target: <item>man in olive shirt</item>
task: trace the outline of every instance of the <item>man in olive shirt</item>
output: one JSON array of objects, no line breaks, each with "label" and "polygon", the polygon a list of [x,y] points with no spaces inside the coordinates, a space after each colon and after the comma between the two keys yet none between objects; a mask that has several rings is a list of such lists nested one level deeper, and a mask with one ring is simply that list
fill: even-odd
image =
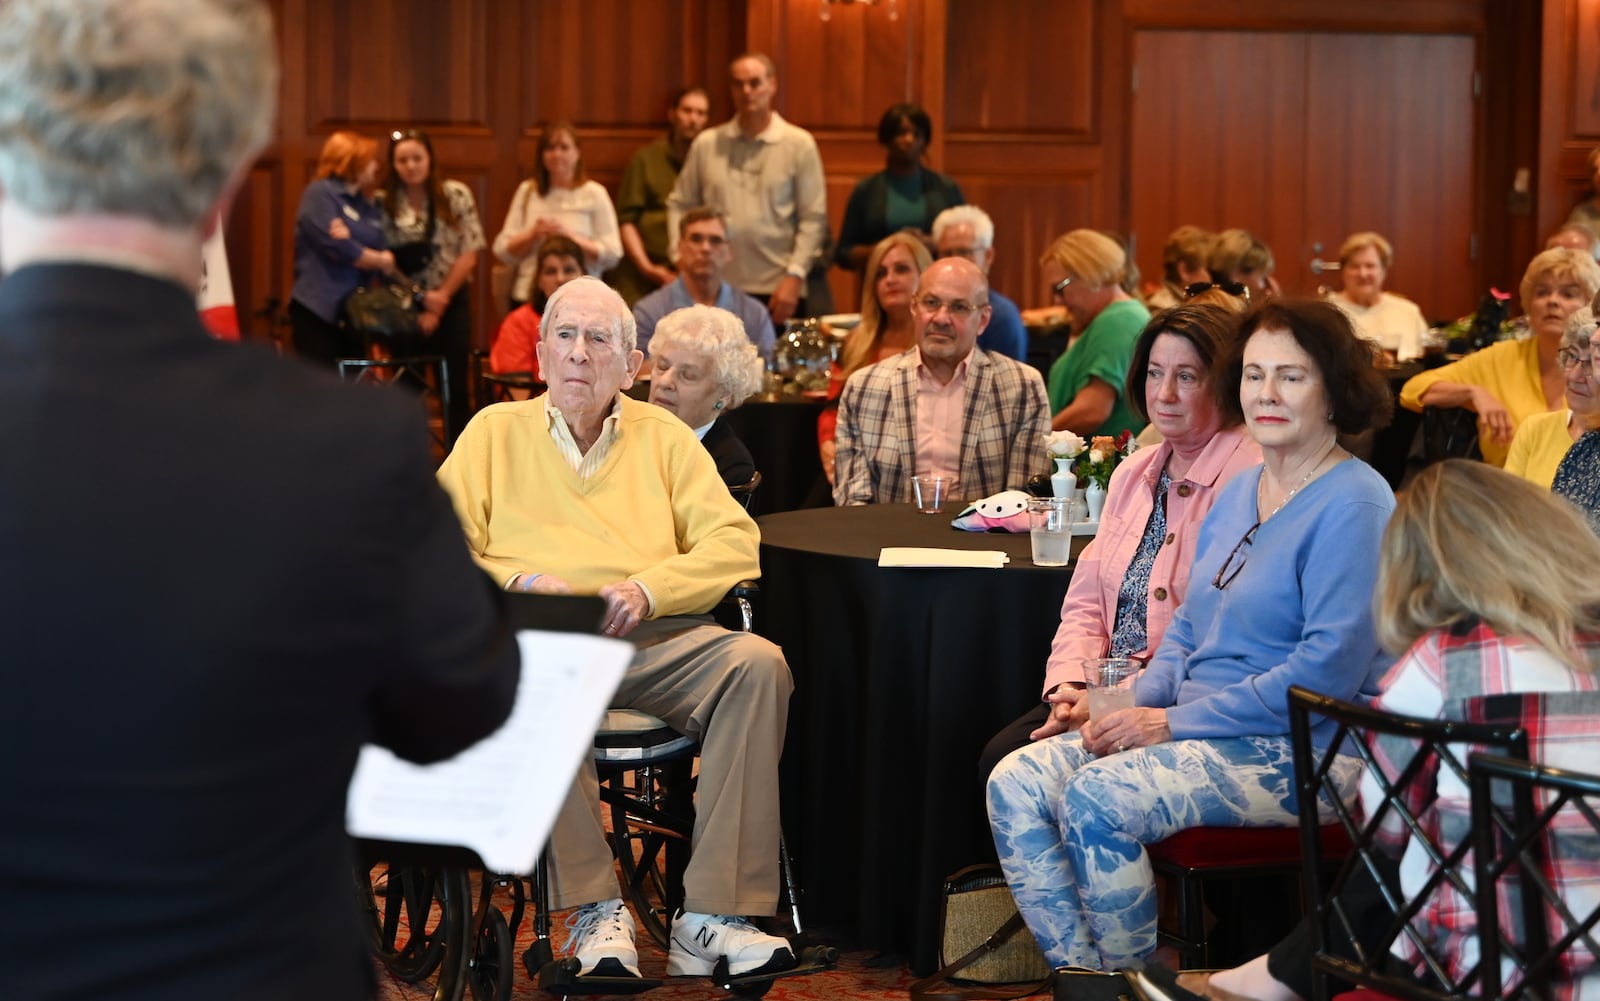
[{"label": "man in olive shirt", "polygon": [[705,89],[695,85],[676,92],[668,107],[668,135],[636,151],[624,170],[616,206],[624,257],[611,276],[613,286],[619,290],[630,307],[647,294],[674,281],[677,276],[668,257],[667,198],[675,184],[691,142],[705,127],[709,113],[709,101]]}]

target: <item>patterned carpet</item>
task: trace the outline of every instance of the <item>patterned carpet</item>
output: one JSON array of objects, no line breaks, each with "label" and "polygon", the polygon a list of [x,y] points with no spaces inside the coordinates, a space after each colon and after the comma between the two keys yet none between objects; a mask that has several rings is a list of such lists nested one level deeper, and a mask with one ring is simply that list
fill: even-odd
[{"label": "patterned carpet", "polygon": [[[821,935],[822,940],[841,949],[841,960],[834,968],[810,975],[777,980],[765,996],[774,1001],[823,1001],[827,999],[905,999],[913,979],[902,959],[849,948],[848,944]],[[533,940],[531,908],[519,926],[513,957],[512,998],[516,1001],[543,1001],[553,996],[540,990],[524,970],[520,956]],[[652,1001],[692,1001],[730,997],[707,980],[695,978],[674,978],[644,995]],[[429,1001],[437,996],[438,974],[416,984],[406,983],[378,966],[379,1001]],[[646,976],[665,977],[666,953],[642,929],[638,937],[641,967]],[[559,913],[553,922],[556,951],[560,956],[565,932]],[[510,911],[510,898],[503,890],[494,897],[504,914]],[[470,986],[462,996],[474,998]]]}]

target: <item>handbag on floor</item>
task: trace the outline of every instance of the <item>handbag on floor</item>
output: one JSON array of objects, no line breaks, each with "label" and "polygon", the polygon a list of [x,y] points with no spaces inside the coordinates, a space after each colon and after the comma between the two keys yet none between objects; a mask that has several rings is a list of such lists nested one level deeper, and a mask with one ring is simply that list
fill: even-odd
[{"label": "handbag on floor", "polygon": [[978,865],[965,868],[948,877],[944,886],[944,908],[941,919],[939,971],[910,985],[912,1001],[1004,1001],[1042,992],[1056,976],[1020,915],[998,865]]}]

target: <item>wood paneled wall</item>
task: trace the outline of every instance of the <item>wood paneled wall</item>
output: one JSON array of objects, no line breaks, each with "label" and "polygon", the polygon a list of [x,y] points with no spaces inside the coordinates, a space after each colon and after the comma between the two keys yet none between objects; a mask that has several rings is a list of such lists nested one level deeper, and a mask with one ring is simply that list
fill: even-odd
[{"label": "wood paneled wall", "polygon": [[[472,187],[490,240],[498,229],[516,183],[531,169],[539,122],[562,117],[577,122],[590,175],[613,188],[630,153],[661,131],[666,96],[686,82],[707,83],[715,121],[728,117],[725,66],[740,50],[765,50],[779,66],[778,110],[816,134],[828,172],[830,213],[836,230],[852,185],[883,165],[874,130],[883,108],[905,99],[924,105],[936,124],[929,162],[958,178],[967,196],[996,218],[998,254],[992,282],[1026,306],[1045,302],[1035,262],[1053,236],[1077,225],[1128,232],[1133,225],[1131,190],[1161,179],[1134,176],[1130,151],[1131,62],[1135,32],[1161,28],[1247,32],[1456,33],[1481,40],[1484,108],[1476,163],[1461,166],[1474,179],[1467,213],[1484,237],[1472,284],[1514,281],[1532,248],[1584,184],[1583,154],[1596,138],[1572,131],[1557,153],[1537,157],[1538,215],[1517,215],[1506,200],[1515,166],[1531,166],[1538,133],[1540,53],[1575,44],[1578,0],[1546,0],[1543,37],[1538,5],[1511,0],[1245,0],[1210,6],[1186,0],[880,0],[875,6],[806,0],[274,0],[284,67],[277,139],[250,176],[227,226],[236,290],[246,328],[266,332],[248,313],[290,293],[293,213],[323,139],[339,127],[377,135],[407,124],[430,130],[444,171]],[[830,281],[839,310],[854,309],[859,294],[854,277],[835,270]],[[480,339],[487,333],[487,260],[477,283]],[[1248,108],[1194,108],[1223,122],[1250,121]],[[1542,74],[1547,90],[1553,70],[1546,58]],[[1167,170],[1185,169],[1177,153]]]},{"label": "wood paneled wall", "polygon": [[1574,204],[1595,194],[1587,159],[1590,152],[1600,145],[1600,5],[1582,0],[1543,0],[1541,80],[1544,98],[1539,102],[1541,143],[1538,167],[1538,217],[1544,232],[1562,223]]}]

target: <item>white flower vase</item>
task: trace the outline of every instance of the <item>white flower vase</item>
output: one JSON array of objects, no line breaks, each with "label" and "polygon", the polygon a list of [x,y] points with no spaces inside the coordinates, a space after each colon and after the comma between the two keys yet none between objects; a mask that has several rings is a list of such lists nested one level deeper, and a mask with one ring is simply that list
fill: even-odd
[{"label": "white flower vase", "polygon": [[1106,495],[1106,489],[1092,479],[1085,491],[1085,498],[1089,522],[1099,522],[1102,508]]},{"label": "white flower vase", "polygon": [[1057,498],[1072,497],[1077,489],[1077,477],[1071,470],[1072,460],[1065,458],[1054,458],[1054,471],[1050,476],[1053,496]]}]

